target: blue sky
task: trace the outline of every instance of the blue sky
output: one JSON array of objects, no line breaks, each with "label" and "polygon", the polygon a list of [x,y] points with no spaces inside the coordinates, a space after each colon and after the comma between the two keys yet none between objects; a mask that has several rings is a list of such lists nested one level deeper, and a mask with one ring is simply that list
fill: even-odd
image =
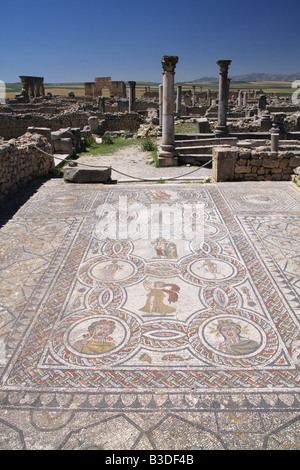
[{"label": "blue sky", "polygon": [[70,0],[36,1],[30,0],[14,1],[0,0],[0,38],[1,42],[0,79],[6,82],[19,82],[19,75],[30,75],[43,76],[46,83],[53,83],[93,81],[95,77],[110,76],[113,80],[162,81],[161,56],[166,55],[177,55],[179,59],[176,69],[175,81],[186,81],[206,76],[218,76],[217,59],[232,59],[229,75],[257,72],[274,73],[291,73],[300,72],[300,1],[265,0],[246,2],[242,0],[214,0],[181,2],[174,0],[92,0],[86,1]]}]

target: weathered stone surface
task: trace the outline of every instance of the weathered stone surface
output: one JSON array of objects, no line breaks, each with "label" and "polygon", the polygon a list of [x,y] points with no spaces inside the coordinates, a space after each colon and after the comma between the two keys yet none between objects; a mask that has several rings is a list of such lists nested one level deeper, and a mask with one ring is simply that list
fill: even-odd
[{"label": "weathered stone surface", "polygon": [[[47,154],[51,154],[51,145],[46,137],[41,135],[28,133],[18,139],[12,139],[6,143],[0,146],[0,199],[8,196],[14,193],[21,187],[36,177],[46,175],[54,166],[54,162],[53,157]],[[43,151],[42,153],[39,149]]]},{"label": "weathered stone surface", "polygon": [[111,177],[111,168],[103,169],[91,169],[79,167],[72,167],[68,166],[64,168],[63,173],[65,180],[76,183],[101,183],[108,182]]},{"label": "weathered stone surface", "polygon": [[234,173],[235,163],[238,158],[238,151],[222,147],[213,147],[213,178],[216,182],[223,181],[231,181],[234,177]]},{"label": "weathered stone surface", "polygon": [[263,161],[263,166],[266,168],[278,168],[279,166],[279,162],[280,164],[279,160],[265,159]]}]

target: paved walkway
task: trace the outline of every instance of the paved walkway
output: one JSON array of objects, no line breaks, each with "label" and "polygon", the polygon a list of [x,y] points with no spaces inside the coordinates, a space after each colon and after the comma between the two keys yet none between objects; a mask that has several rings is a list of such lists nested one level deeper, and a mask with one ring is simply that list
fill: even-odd
[{"label": "paved walkway", "polygon": [[72,449],[153,450],[300,449],[300,322],[299,294],[300,290],[300,191],[293,183],[151,184],[81,185],[65,184],[62,179],[52,179],[40,185],[33,183],[10,203],[1,208],[0,255],[0,310],[1,320],[0,353],[1,380],[0,397],[0,449]]}]

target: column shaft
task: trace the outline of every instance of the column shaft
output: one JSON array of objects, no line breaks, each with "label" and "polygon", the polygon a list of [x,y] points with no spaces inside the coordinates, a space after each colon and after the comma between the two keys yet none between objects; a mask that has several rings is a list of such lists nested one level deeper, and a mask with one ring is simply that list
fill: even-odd
[{"label": "column shaft", "polygon": [[220,66],[219,83],[219,92],[218,115],[218,124],[216,130],[216,135],[221,136],[228,135],[227,120],[228,102],[228,68],[232,60],[220,60],[216,62]]}]

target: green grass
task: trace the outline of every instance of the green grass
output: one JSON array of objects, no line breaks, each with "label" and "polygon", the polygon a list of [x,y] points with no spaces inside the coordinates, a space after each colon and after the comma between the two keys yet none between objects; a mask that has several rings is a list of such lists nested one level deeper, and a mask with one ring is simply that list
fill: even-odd
[{"label": "green grass", "polygon": [[177,123],[179,124],[175,124],[174,128],[175,134],[197,134],[198,132],[198,127],[196,123]]},{"label": "green grass", "polygon": [[113,143],[109,144],[103,143],[99,144],[90,142],[87,146],[86,150],[82,151],[83,152],[78,153],[78,156],[97,155],[111,155],[118,151],[119,149],[135,145],[141,145],[141,139],[132,139],[134,138],[126,139],[121,137],[117,137],[112,139]]}]

